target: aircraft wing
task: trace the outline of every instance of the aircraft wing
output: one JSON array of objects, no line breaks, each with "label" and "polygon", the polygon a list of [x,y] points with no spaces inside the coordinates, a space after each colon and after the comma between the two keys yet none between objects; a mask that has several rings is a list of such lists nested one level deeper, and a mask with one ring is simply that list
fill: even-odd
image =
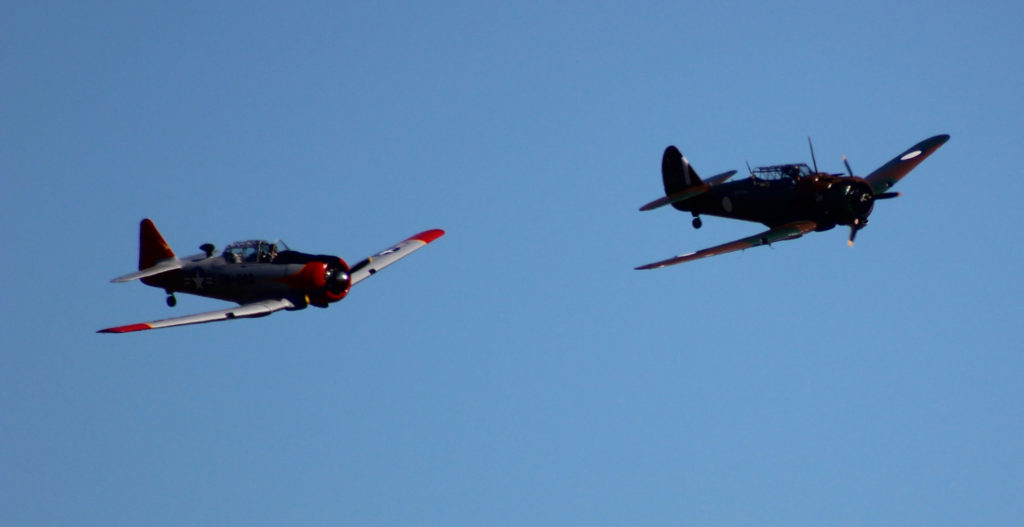
[{"label": "aircraft wing", "polygon": [[286,299],[270,299],[226,309],[141,323],[127,325],[109,328],[98,331],[100,333],[123,333],[177,326],[222,321],[240,318],[248,318],[265,316],[280,310],[296,307],[292,302]]},{"label": "aircraft wing", "polygon": [[864,178],[871,184],[875,194],[879,194],[888,190],[920,163],[948,141],[950,136],[943,134],[926,139],[913,146]]},{"label": "aircraft wing", "polygon": [[806,221],[796,221],[779,226],[758,234],[735,241],[683,255],[641,266],[635,269],[640,270],[654,269],[678,264],[707,257],[743,250],[754,247],[798,238],[805,234],[814,230],[817,226],[816,222]]},{"label": "aircraft wing", "polygon": [[440,229],[432,229],[408,238],[389,248],[379,252],[359,262],[350,269],[351,284],[354,285],[432,242],[446,233]]}]

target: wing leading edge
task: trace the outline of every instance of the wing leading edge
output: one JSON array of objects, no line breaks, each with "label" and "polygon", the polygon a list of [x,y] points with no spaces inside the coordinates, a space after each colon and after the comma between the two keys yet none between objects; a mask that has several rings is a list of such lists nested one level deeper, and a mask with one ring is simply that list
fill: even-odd
[{"label": "wing leading edge", "polygon": [[876,195],[886,191],[897,183],[909,172],[949,140],[950,135],[942,134],[921,141],[894,158],[864,178],[871,184]]},{"label": "wing leading edge", "polygon": [[421,248],[434,241],[444,235],[445,231],[438,229],[432,229],[410,237],[357,263],[350,269],[351,284],[354,285]]},{"label": "wing leading edge", "polygon": [[758,234],[735,241],[645,265],[634,268],[638,270],[655,269],[683,263],[707,257],[738,251],[769,244],[798,238],[809,232],[813,231],[817,226],[816,222],[806,221],[796,221],[779,226]]}]

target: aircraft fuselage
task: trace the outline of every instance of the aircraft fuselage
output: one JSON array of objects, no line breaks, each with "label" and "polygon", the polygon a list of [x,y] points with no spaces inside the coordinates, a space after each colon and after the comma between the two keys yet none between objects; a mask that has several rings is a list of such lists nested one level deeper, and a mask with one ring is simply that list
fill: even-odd
[{"label": "aircraft fuselage", "polygon": [[[312,305],[322,307],[345,296],[348,290],[348,266],[340,258],[323,255],[310,255],[293,251],[286,251],[277,256],[274,262],[232,262],[225,255],[209,256],[202,254],[187,258],[187,262],[179,269],[141,279],[144,284],[164,289],[170,296],[177,292],[235,302],[242,304],[268,298],[287,298],[298,306]],[[308,294],[312,291],[320,294]]]},{"label": "aircraft fuselage", "polygon": [[859,222],[865,222],[873,207],[874,195],[869,184],[863,178],[838,176],[820,173],[794,178],[767,180],[752,177],[713,186],[706,192],[693,198],[673,204],[676,209],[694,213],[757,222],[773,227],[799,220],[812,220],[820,226],[817,230],[826,230],[838,225],[849,225]]}]

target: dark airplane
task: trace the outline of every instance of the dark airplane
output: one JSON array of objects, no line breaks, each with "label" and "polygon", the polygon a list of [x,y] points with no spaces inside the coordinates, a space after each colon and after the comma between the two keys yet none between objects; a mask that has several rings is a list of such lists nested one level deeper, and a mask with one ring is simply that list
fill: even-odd
[{"label": "dark airplane", "polygon": [[838,225],[850,226],[849,245],[853,245],[857,232],[866,226],[875,201],[899,196],[898,192],[889,192],[890,188],[949,139],[949,135],[938,135],[917,143],[864,178],[854,176],[844,156],[847,175],[819,172],[811,149],[813,170],[805,164],[774,165],[750,170],[750,177],[735,181],[727,182],[737,171],[730,171],[702,180],[675,146],[669,146],[663,155],[662,172],[666,196],[644,205],[640,210],[647,211],[671,204],[675,209],[692,213],[694,228],[701,228],[701,214],[758,222],[767,226],[770,230],[736,241],[637,267],[638,270],[661,268],[702,258],[798,238],[811,231],[826,231]]}]

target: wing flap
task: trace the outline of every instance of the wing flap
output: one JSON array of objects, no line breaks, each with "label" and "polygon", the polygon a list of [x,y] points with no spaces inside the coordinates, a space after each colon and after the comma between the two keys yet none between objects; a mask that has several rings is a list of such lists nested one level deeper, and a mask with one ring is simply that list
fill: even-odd
[{"label": "wing flap", "polygon": [[239,318],[249,318],[265,316],[284,309],[294,308],[295,306],[292,302],[286,299],[270,299],[226,309],[147,322],[120,326],[99,330],[98,333],[123,333],[177,326],[222,321]]},{"label": "wing flap", "polygon": [[816,222],[806,221],[797,221],[785,224],[755,235],[724,244],[645,265],[635,268],[639,270],[655,269],[683,263],[707,257],[738,251],[769,244],[798,238],[809,232],[813,231],[817,226]]},{"label": "wing flap", "polygon": [[432,229],[410,237],[395,245],[364,259],[350,269],[351,285],[354,285],[432,242],[444,235],[445,231],[438,229]]}]

